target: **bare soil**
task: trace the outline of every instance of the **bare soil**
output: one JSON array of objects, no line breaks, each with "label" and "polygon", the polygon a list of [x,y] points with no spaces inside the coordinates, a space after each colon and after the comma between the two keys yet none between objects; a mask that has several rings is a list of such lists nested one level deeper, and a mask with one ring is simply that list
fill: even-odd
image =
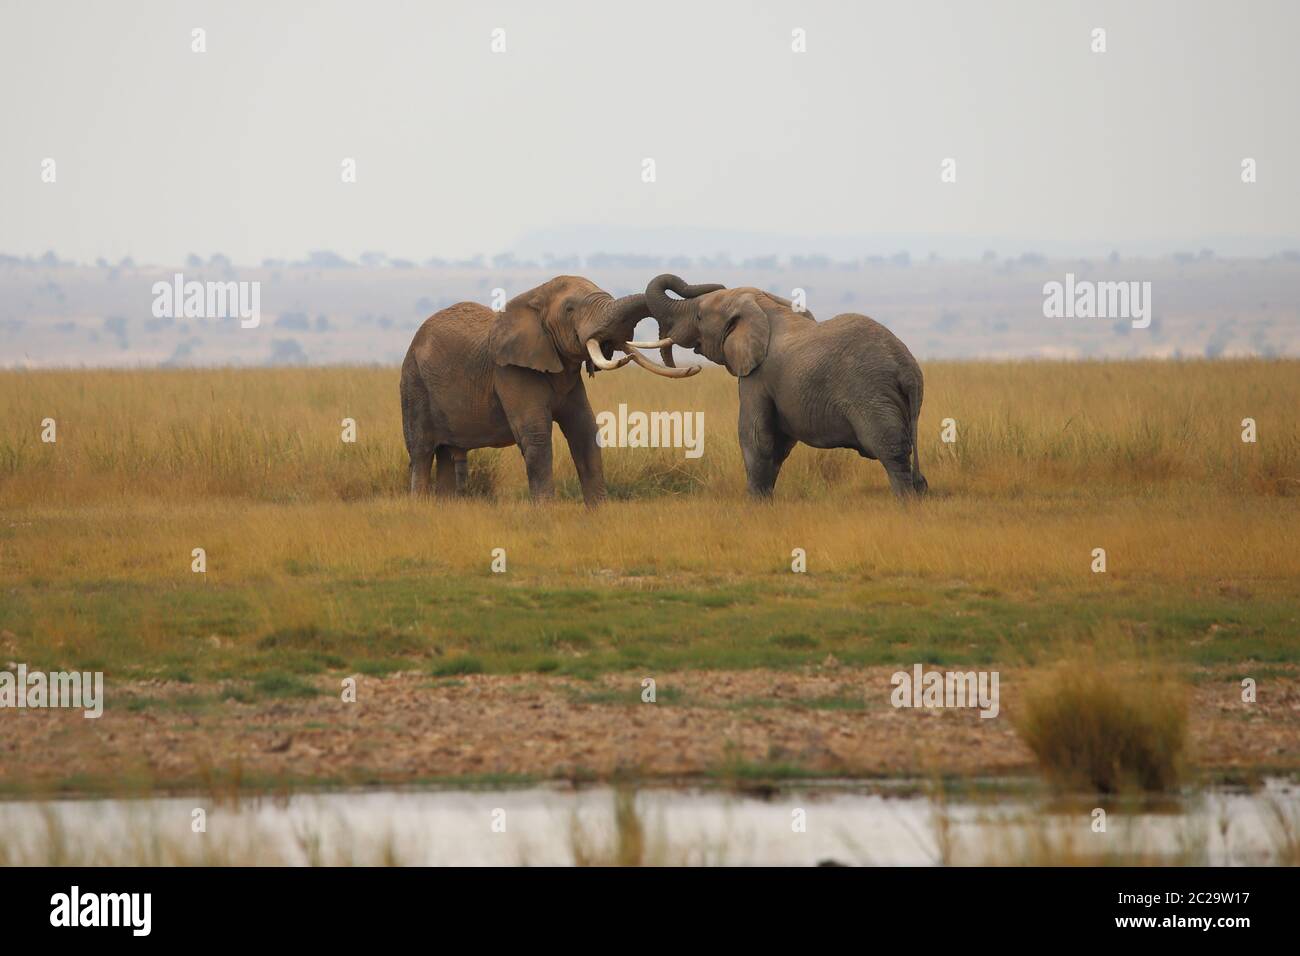
[{"label": "bare soil", "polygon": [[[79,711],[33,710],[0,712],[0,784],[6,791],[101,790],[136,786],[162,789],[412,783],[455,778],[463,780],[655,778],[826,775],[869,777],[1019,774],[1033,770],[1033,758],[1014,731],[1014,684],[1003,671],[1001,716],[983,720],[975,710],[894,709],[889,703],[891,668],[849,669],[831,660],[809,671],[697,671],[657,675],[657,703],[641,702],[641,674],[606,675],[593,681],[542,675],[471,675],[448,679],[412,672],[383,677],[358,676],[356,703],[342,702],[342,676],[317,678],[318,697],[249,699],[236,686],[143,682],[111,687],[103,717],[85,720]],[[1190,696],[1191,769],[1227,773],[1300,768],[1300,672],[1291,668],[1262,682],[1258,702],[1245,705],[1233,676],[1203,674]]]}]

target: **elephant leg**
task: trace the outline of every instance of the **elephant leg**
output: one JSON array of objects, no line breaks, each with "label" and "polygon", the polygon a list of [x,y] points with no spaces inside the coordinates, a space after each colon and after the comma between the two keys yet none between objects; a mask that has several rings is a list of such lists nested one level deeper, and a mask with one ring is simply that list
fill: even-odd
[{"label": "elephant leg", "polygon": [[436,452],[436,492],[439,498],[452,496],[456,492],[454,473],[453,450],[448,446],[439,446]]},{"label": "elephant leg", "polygon": [[553,497],[552,427],[553,423],[550,413],[534,410],[533,414],[512,419],[510,423],[516,442],[524,459],[531,498],[535,501]]},{"label": "elephant leg", "polygon": [[748,492],[753,496],[765,498],[772,495],[782,465],[795,444],[794,440],[783,434],[777,425],[775,406],[766,395],[745,388],[742,381],[738,425],[739,441],[746,470]]},{"label": "elephant leg", "polygon": [[520,427],[517,441],[524,459],[528,478],[530,495],[533,500],[551,499],[554,495],[551,429],[552,421],[547,420],[527,422]]},{"label": "elephant leg", "polygon": [[458,496],[466,496],[468,489],[468,475],[467,450],[453,447],[452,454],[454,463],[455,485],[455,491]]},{"label": "elephant leg", "polygon": [[772,495],[781,468],[795,442],[780,435],[773,435],[766,451],[759,447],[741,447],[747,475],[747,490],[753,496],[766,498]]},{"label": "elephant leg", "polygon": [[900,469],[893,467],[890,463],[884,462],[892,492],[896,498],[905,499],[917,496],[918,492],[912,481],[910,467]]},{"label": "elephant leg", "polygon": [[433,449],[426,450],[411,450],[409,469],[410,490],[411,496],[422,497],[428,495],[430,488],[430,475],[434,457]]},{"label": "elephant leg", "polygon": [[585,504],[589,507],[595,507],[605,500],[607,492],[604,478],[601,451],[597,441],[597,428],[594,415],[583,385],[580,381],[556,412],[556,420],[567,441],[579,479]]},{"label": "elephant leg", "polygon": [[496,370],[496,390],[513,436],[525,460],[531,498],[535,500],[552,498],[554,493],[552,471],[552,440],[553,422],[551,402],[555,393],[549,374],[512,366],[502,366]]},{"label": "elephant leg", "polygon": [[893,409],[870,409],[851,420],[861,451],[877,458],[885,469],[894,495],[899,499],[914,497],[918,492],[914,482],[911,455],[910,427],[906,419]]},{"label": "elephant leg", "polygon": [[435,455],[433,418],[428,391],[421,378],[416,364],[409,355],[402,368],[400,388],[404,440],[409,456],[409,486],[411,495],[419,497],[429,494],[430,474]]},{"label": "elephant leg", "polygon": [[415,408],[404,408],[404,430],[409,459],[409,487],[411,495],[417,497],[427,496],[430,489],[430,476],[435,454],[431,429],[426,410]]}]

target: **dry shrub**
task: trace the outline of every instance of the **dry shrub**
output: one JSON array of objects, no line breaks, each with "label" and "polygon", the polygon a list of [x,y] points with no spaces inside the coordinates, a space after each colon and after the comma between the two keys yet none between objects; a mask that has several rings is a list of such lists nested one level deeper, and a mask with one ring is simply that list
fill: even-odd
[{"label": "dry shrub", "polygon": [[1048,776],[1063,787],[1090,789],[1107,795],[1136,787],[1146,791],[1164,791],[1176,786],[1187,740],[1187,704],[1185,690],[1173,679],[1132,663],[1106,662],[1095,656],[1063,662],[1028,688],[1024,701],[1017,709],[1016,728]]}]

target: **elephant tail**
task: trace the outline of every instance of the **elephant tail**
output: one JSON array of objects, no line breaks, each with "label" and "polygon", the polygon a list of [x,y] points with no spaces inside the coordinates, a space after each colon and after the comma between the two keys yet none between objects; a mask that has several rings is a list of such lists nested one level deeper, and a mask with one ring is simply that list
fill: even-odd
[{"label": "elephant tail", "polygon": [[909,418],[910,437],[912,449],[912,479],[914,488],[919,492],[925,492],[927,484],[920,470],[918,432],[919,417],[923,396],[923,383],[918,369],[915,374],[905,376],[901,384],[907,402]]}]

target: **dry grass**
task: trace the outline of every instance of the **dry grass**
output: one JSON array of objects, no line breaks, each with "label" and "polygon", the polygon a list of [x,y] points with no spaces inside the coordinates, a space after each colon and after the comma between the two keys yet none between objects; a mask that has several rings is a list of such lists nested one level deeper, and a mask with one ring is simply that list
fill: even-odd
[{"label": "dry grass", "polygon": [[[1171,651],[1203,662],[1292,659],[1297,622],[1290,610],[1300,578],[1299,433],[1300,362],[928,363],[921,457],[934,494],[917,504],[893,501],[882,468],[845,450],[795,449],[771,503],[748,502],[735,431],[736,381],[717,368],[681,383],[630,370],[596,376],[590,386],[596,409],[704,411],[704,456],[689,461],[680,449],[605,449],[612,502],[595,514],[581,506],[567,450],[555,456],[561,500],[539,508],[526,500],[523,463],[513,448],[471,454],[475,498],[413,502],[407,498],[395,368],[0,372],[0,588],[0,659],[97,662],[120,673],[222,678],[252,665],[296,676],[307,654],[276,649],[320,634],[316,667],[368,664],[378,673],[442,651],[475,656],[490,671],[577,666],[689,665],[707,647],[714,667],[787,666],[835,653],[878,663],[894,645],[954,660],[1031,655],[1041,636],[1069,643],[1110,623],[1161,639]],[[587,659],[555,652],[545,641],[564,629],[583,632]],[[797,653],[772,642],[793,631],[831,642]],[[40,443],[40,421],[57,419],[58,443]],[[1259,443],[1241,443],[1240,420],[1257,420]],[[507,549],[509,574],[489,573],[495,548]],[[807,551],[808,575],[789,574],[795,547]],[[939,441],[940,421],[957,419],[957,444]],[[207,574],[190,573],[191,550],[207,551]],[[1092,548],[1107,550],[1107,573],[1091,574]],[[358,443],[339,440],[344,417],[357,420]]]},{"label": "dry grass", "polygon": [[[185,371],[0,372],[0,501],[5,505],[68,505],[141,496],[185,501],[225,496],[272,502],[353,500],[400,494],[406,481],[395,368],[309,368]],[[1177,494],[1184,488],[1246,496],[1295,494],[1300,487],[1300,362],[1292,360],[1237,360],[1216,362],[928,363],[920,451],[932,487],[941,493],[1016,499],[1041,496],[1088,497],[1124,492]],[[697,493],[715,499],[743,494],[744,480],[736,435],[736,381],[714,367],[687,382],[668,382],[634,370],[597,376],[588,386],[596,409],[699,410],[706,414],[705,456],[687,461],[680,450],[608,449],[604,457],[611,491],[615,497]],[[883,495],[884,471],[846,451],[819,451],[800,446],[785,467],[777,493],[785,500],[858,500],[865,490]],[[471,454],[477,487],[507,499],[523,497],[527,485],[518,452],[510,449]],[[557,478],[572,498],[577,484],[567,450],[557,455]],[[39,422],[48,416],[58,420],[59,443],[41,444]],[[360,438],[355,445],[340,442],[340,421],[355,418]],[[959,441],[945,445],[939,438],[942,419],[956,419]],[[1239,440],[1244,416],[1258,421],[1259,443]]]},{"label": "dry grass", "polygon": [[[185,502],[138,499],[78,507],[32,506],[8,512],[2,579],[187,580],[193,547],[205,547],[208,557],[207,583],[238,584],[294,572],[351,575],[425,569],[434,574],[487,575],[492,548],[506,547],[512,580],[556,571],[577,576],[660,574],[748,575],[789,572],[793,547],[806,549],[810,573],[958,578],[1022,588],[1055,581],[1092,590],[1124,582],[1196,581],[1212,589],[1221,582],[1243,581],[1256,591],[1293,587],[1300,578],[1300,515],[1288,501],[1188,496],[1174,501],[1102,498],[1090,503],[1031,500],[1006,505],[954,497],[908,509],[897,506],[883,489],[878,499],[847,495],[841,503],[782,502],[766,506],[702,497],[612,504],[594,517],[576,503],[538,509],[522,502],[430,504],[387,498],[367,502],[279,505],[214,501]],[[1090,573],[1092,548],[1107,549],[1107,574]]]},{"label": "dry grass", "polygon": [[1068,790],[1112,794],[1134,788],[1146,791],[1168,791],[1176,785],[1182,768],[1187,741],[1187,693],[1165,666],[1128,659],[1127,654],[1093,648],[1086,654],[1072,654],[1028,687],[1016,711],[1015,726],[1047,776]]},{"label": "dry grass", "polygon": [[[292,565],[357,574],[428,561],[441,572],[480,573],[491,548],[508,547],[512,571],[764,572],[787,569],[792,547],[808,549],[811,570],[1025,581],[1048,579],[1082,581],[1092,547],[1108,549],[1108,579],[1300,579],[1294,490],[1300,487],[1300,362],[1244,361],[1173,363],[930,363],[920,453],[934,493],[920,508],[901,509],[889,497],[883,469],[848,452],[796,448],[782,475],[775,504],[759,510],[743,501],[744,477],[735,433],[736,383],[716,368],[687,382],[669,382],[634,371],[599,376],[590,384],[595,408],[704,410],[707,436],[703,458],[689,460],[677,449],[606,449],[604,457],[611,493],[617,499],[594,522],[579,504],[568,451],[555,456],[562,501],[541,510],[526,503],[523,462],[512,448],[471,454],[474,486],[496,500],[412,503],[404,498],[405,467],[394,369],[0,372],[0,506],[11,514],[2,573],[43,577],[107,575],[138,579],[172,574],[199,545],[211,555],[209,581],[253,579]],[[1241,443],[1239,422],[1248,415],[1259,423],[1259,444]],[[39,422],[47,416],[58,420],[58,444],[39,442]],[[358,421],[358,443],[341,443],[339,422],[346,416]],[[958,443],[939,442],[940,420],[957,419]]]}]

